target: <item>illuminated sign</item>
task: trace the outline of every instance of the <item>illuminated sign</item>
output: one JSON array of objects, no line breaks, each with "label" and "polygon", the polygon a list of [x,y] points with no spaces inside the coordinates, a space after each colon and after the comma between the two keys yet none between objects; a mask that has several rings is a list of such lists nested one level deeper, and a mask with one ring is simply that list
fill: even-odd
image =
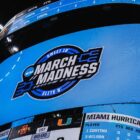
[{"label": "illuminated sign", "polygon": [[[31,123],[27,123],[21,126],[19,126],[13,127],[11,131],[7,130],[0,132],[0,140],[4,140],[3,139],[8,137],[9,139],[18,140],[36,140],[40,139],[45,140],[45,139],[50,140],[85,140],[95,139],[96,140],[100,139],[109,140],[115,139],[118,140],[122,139],[122,140],[126,139],[133,140],[139,140],[140,138],[140,117],[137,117],[140,115],[138,111],[137,112],[137,108],[139,108],[140,104],[110,104],[112,105],[108,105],[92,106],[88,107],[78,108],[54,112],[35,116],[34,121],[33,119]],[[18,122],[22,121],[24,120],[19,120]],[[10,131],[10,136],[9,134]]]},{"label": "illuminated sign", "polygon": [[[140,65],[139,61],[140,55],[140,25],[136,22],[131,20],[134,14],[130,15],[127,20],[115,15],[116,20],[110,22],[108,18],[104,21],[108,24],[101,24],[105,18],[104,13],[102,20],[98,16],[98,12],[103,11],[113,20],[113,14],[107,10],[116,11],[122,6],[121,10],[129,9],[129,6],[137,9],[139,5],[131,6],[133,4],[140,3],[136,0],[86,0],[48,0],[39,6],[35,6],[22,12],[14,17],[6,26],[4,32],[12,35],[5,36],[1,41],[5,49],[2,48],[2,60],[0,66],[0,99],[1,106],[6,106],[0,109],[0,126],[0,140],[6,139],[19,140],[36,140],[40,139],[55,140],[88,140],[92,139],[117,140],[140,140],[140,115],[139,111],[140,105],[140,97],[139,93],[140,89],[139,83],[140,79]],[[126,21],[124,25],[117,25],[119,20]],[[10,51],[15,45],[18,50],[14,52]],[[62,28],[57,28],[64,26],[63,21],[69,25]],[[92,17],[90,13],[94,10],[95,16]],[[85,16],[84,20],[78,15],[82,14]],[[93,7],[93,5],[110,4],[99,6]],[[127,24],[128,21],[136,24]],[[61,13],[73,10],[73,12]],[[32,24],[26,28],[22,27]],[[111,4],[119,2],[121,4]],[[130,4],[123,4],[121,3],[132,3]],[[84,15],[84,9],[87,14]],[[8,123],[10,125],[2,125]],[[19,32],[14,32],[21,29]],[[90,23],[94,24],[93,27]],[[133,10],[137,13],[137,10]],[[34,31],[33,33],[28,31]],[[11,115],[9,117],[9,111]],[[31,23],[38,22],[35,24]]]},{"label": "illuminated sign", "polygon": [[[121,25],[91,29],[72,33],[41,42],[35,45],[25,49],[20,52],[13,55],[0,64],[0,93],[7,93],[5,94],[0,94],[1,104],[9,104],[4,109],[0,111],[0,124],[8,122],[37,114],[59,110],[83,106],[102,104],[134,102],[140,102],[139,94],[140,88],[139,83],[140,79],[139,75],[140,65],[138,62],[140,56],[139,49],[139,44],[140,28],[139,24],[130,24],[128,25]],[[11,116],[8,115],[11,110],[14,110]],[[28,82],[30,84],[25,87],[25,86]],[[30,83],[34,84],[32,88]],[[72,72],[74,68],[76,72]],[[9,88],[5,88],[7,84]]]},{"label": "illuminated sign", "polygon": [[[83,8],[83,7],[94,6],[103,4],[118,3],[127,3],[136,4],[140,4],[139,0],[105,0],[57,0],[51,1],[53,0],[49,0],[45,2],[44,2],[42,6],[36,6],[26,10],[17,15],[17,17],[16,19],[11,26],[8,32],[8,34],[10,34],[20,29],[33,23],[46,18],[54,15],[57,14],[73,10]],[[23,16],[18,16],[21,15]]]},{"label": "illuminated sign", "polygon": [[132,104],[126,104],[122,105],[122,104],[115,105],[111,104],[113,105],[100,106],[94,107],[89,107],[85,108],[85,116],[84,123],[81,140],[99,139],[110,140],[114,139],[119,140],[129,139],[130,140],[139,140],[140,138],[140,118],[136,116],[139,116],[139,111],[138,113],[137,107],[140,105]]}]

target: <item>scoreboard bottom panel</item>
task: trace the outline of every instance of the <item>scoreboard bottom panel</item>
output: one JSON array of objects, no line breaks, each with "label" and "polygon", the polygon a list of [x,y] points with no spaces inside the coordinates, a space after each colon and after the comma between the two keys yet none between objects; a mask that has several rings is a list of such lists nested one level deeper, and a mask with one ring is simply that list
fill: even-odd
[{"label": "scoreboard bottom panel", "polygon": [[38,115],[20,120],[4,125],[0,127],[0,140],[56,140],[93,140],[91,139],[98,140],[140,140],[140,112],[138,112],[139,104],[111,104],[113,105],[95,106],[83,107],[64,110],[49,113]]}]

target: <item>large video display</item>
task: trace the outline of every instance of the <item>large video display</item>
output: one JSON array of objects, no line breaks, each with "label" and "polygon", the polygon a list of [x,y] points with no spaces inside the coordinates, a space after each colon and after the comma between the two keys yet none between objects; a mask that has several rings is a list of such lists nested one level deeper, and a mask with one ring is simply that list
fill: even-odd
[{"label": "large video display", "polygon": [[[60,110],[77,107],[101,104],[118,103],[126,103],[131,102],[140,103],[139,94],[140,87],[139,84],[139,76],[140,66],[139,61],[140,53],[139,49],[140,24],[129,24],[127,25],[119,25],[86,30],[73,33],[42,42],[15,54],[0,64],[0,94],[1,104],[5,106],[0,112],[0,124],[2,124],[33,115],[38,114]],[[12,110],[12,116],[8,116]]]},{"label": "large video display", "polygon": [[42,3],[25,10],[22,12],[18,14],[7,23],[6,27],[10,28],[8,30],[8,34],[12,33],[20,29],[33,23],[48,17],[58,14],[73,10],[74,10],[86,7],[94,6],[104,4],[110,4],[121,3],[136,4],[140,4],[140,1],[138,0],[50,0],[46,1],[42,2]]},{"label": "large video display", "polygon": [[140,30],[139,17],[137,14],[139,11],[138,0],[86,0],[49,0],[30,8],[18,14],[9,21],[0,35],[0,50],[2,54],[0,58],[0,140],[94,140],[140,140],[140,114],[139,110],[140,104],[140,97],[139,93],[140,89],[139,83],[140,79],[140,65],[139,61],[140,55]]},{"label": "large video display", "polygon": [[9,129],[1,131],[0,129],[0,140],[8,139],[11,140],[89,140],[93,139],[98,140],[98,139],[109,140],[114,140],[112,139],[119,140],[123,140],[127,139],[132,140],[139,140],[140,138],[140,112],[138,112],[138,107],[139,109],[140,105],[136,104],[118,104],[114,105],[94,106],[93,106],[82,108],[77,108],[66,110],[49,113],[44,114],[16,121],[11,124],[11,127],[9,124]]}]

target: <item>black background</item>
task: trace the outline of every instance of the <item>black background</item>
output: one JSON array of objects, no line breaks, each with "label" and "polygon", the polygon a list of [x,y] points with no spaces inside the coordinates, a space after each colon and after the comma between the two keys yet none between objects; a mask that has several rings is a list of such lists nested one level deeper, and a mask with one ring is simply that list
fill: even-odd
[{"label": "black background", "polygon": [[39,3],[45,1],[43,0],[2,0],[0,3],[0,24],[4,25],[16,14],[17,14],[22,11]]}]

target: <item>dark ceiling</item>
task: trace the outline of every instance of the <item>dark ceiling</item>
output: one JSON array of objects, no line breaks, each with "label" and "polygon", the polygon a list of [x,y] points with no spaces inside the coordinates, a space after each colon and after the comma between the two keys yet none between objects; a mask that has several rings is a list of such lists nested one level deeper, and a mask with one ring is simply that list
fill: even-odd
[{"label": "dark ceiling", "polygon": [[0,4],[0,24],[5,25],[7,22],[8,21],[16,14],[22,11],[23,10],[24,10],[32,6],[33,6],[39,2],[43,0],[2,0]]}]

